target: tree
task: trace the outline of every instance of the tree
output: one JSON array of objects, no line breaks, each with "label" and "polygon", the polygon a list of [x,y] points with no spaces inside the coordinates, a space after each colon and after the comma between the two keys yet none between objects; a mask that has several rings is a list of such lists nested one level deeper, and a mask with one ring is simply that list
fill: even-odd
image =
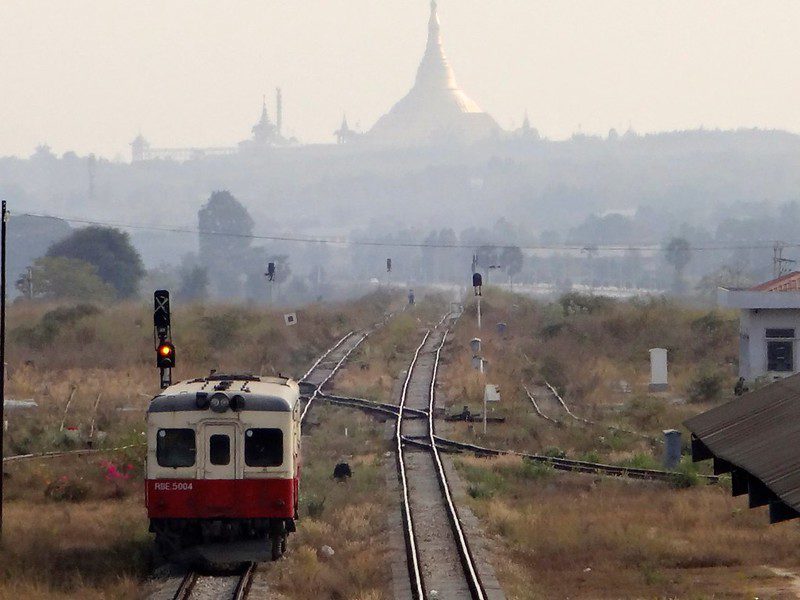
[{"label": "tree", "polygon": [[503,249],[500,258],[501,263],[509,278],[509,281],[513,283],[513,278],[522,271],[524,256],[519,247],[515,246],[508,246]]},{"label": "tree", "polygon": [[207,298],[209,280],[208,275],[207,268],[199,265],[195,265],[181,270],[181,281],[178,294],[181,300],[190,301],[201,300]]},{"label": "tree", "polygon": [[675,237],[670,240],[665,249],[665,259],[674,269],[674,288],[677,293],[683,289],[683,272],[685,268],[689,263],[691,259],[691,248],[689,242],[684,238]]},{"label": "tree", "polygon": [[75,231],[66,238],[51,245],[47,252],[47,257],[60,257],[76,259],[94,265],[100,278],[114,288],[118,297],[129,298],[136,294],[140,282],[145,272],[140,256],[131,243],[128,234],[112,227],[90,226]]},{"label": "tree", "polygon": [[241,291],[242,274],[246,272],[246,265],[251,257],[250,246],[254,223],[245,207],[240,203],[227,191],[215,191],[198,213],[199,229],[199,246],[201,263],[208,269],[208,276],[218,290],[228,294],[239,295]]},{"label": "tree", "polygon": [[27,296],[32,291],[32,298],[51,299],[73,299],[85,301],[96,301],[103,302],[108,301],[115,296],[115,289],[99,277],[96,266],[81,260],[63,257],[44,257],[36,260],[31,269],[31,279],[29,284],[28,273],[21,275],[15,286]]}]

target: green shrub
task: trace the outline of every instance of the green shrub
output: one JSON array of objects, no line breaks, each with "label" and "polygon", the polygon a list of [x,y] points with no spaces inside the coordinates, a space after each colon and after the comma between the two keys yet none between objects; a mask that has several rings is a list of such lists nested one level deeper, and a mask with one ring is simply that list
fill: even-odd
[{"label": "green shrub", "polygon": [[683,457],[676,469],[670,484],[674,489],[684,489],[696,486],[700,483],[700,478],[697,467],[689,457]]},{"label": "green shrub", "polygon": [[470,497],[474,499],[489,499],[494,495],[495,491],[484,485],[480,484],[472,484],[468,486],[467,492]]},{"label": "green shrub", "polygon": [[566,458],[566,452],[560,448],[556,447],[548,447],[544,452],[544,456],[554,458]]},{"label": "green shrub", "polygon": [[83,501],[88,496],[89,488],[81,481],[69,478],[65,475],[54,481],[49,483],[45,489],[45,497],[51,500],[58,501],[75,502],[75,503]]},{"label": "green shrub", "polygon": [[583,313],[588,314],[607,309],[614,305],[614,300],[608,297],[584,294],[574,292],[570,292],[560,297],[559,302],[561,305],[564,316],[568,316]]},{"label": "green shrub", "polygon": [[537,480],[546,478],[552,475],[553,471],[552,467],[548,464],[530,460],[523,460],[522,466],[520,468],[520,474],[524,479]]},{"label": "green shrub", "polygon": [[637,453],[630,458],[620,463],[621,466],[638,469],[660,469],[661,467],[660,463],[651,455],[641,453]]},{"label": "green shrub", "polygon": [[690,383],[688,393],[691,402],[707,402],[719,399],[723,391],[724,382],[724,378],[721,373],[704,368],[698,371],[695,377]]},{"label": "green shrub", "polygon": [[326,498],[324,497],[320,499],[314,498],[309,498],[306,504],[306,513],[309,517],[314,518],[319,518],[323,514]]}]

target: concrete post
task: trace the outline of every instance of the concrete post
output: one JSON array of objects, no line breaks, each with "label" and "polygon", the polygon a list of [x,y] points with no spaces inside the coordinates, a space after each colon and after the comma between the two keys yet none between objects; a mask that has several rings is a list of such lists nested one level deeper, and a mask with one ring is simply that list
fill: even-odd
[{"label": "concrete post", "polygon": [[667,349],[659,348],[654,348],[649,351],[650,355],[651,381],[648,388],[652,392],[668,390]]},{"label": "concrete post", "polygon": [[664,468],[672,470],[675,469],[680,462],[681,458],[681,432],[675,429],[663,430],[665,445],[663,463]]}]

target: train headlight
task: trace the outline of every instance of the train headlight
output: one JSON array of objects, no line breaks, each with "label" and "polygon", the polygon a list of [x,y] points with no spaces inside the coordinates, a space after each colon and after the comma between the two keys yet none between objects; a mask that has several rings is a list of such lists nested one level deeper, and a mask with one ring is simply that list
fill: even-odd
[{"label": "train headlight", "polygon": [[212,411],[217,412],[224,412],[228,410],[230,403],[229,399],[225,394],[217,393],[212,396],[210,400],[210,407]]}]

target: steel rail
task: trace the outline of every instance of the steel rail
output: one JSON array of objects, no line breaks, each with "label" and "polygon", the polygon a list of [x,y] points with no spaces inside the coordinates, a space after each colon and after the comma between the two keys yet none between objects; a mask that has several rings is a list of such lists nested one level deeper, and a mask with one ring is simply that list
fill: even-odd
[{"label": "steel rail", "polygon": [[322,389],[333,377],[349,357],[352,352],[359,347],[362,342],[369,336],[369,332],[365,332],[357,342],[344,354],[324,380],[317,385],[313,393],[309,396],[306,404],[303,409],[300,420],[302,424],[304,421],[306,416],[314,400],[320,393]]},{"label": "steel rail", "polygon": [[445,502],[451,526],[455,535],[462,564],[472,596],[476,600],[485,600],[486,593],[475,564],[474,558],[463,529],[453,498],[435,438],[434,410],[435,402],[435,390],[441,351],[447,339],[448,332],[446,329],[435,354],[429,390],[428,423],[428,437],[430,444],[430,450],[435,462],[440,488],[445,498]]},{"label": "steel rail", "polygon": [[[510,450],[495,449],[435,436],[435,443],[464,450],[487,455],[508,455],[517,456],[534,461],[549,464],[555,469],[569,471],[592,473],[620,476],[638,479],[645,479],[667,481],[673,481],[680,473],[669,471],[653,469],[646,469],[613,465],[533,454]],[[698,475],[710,483],[718,483],[719,477],[715,475]]]},{"label": "steel rail", "polygon": [[576,420],[585,424],[599,427],[603,427],[609,430],[635,436],[657,444],[663,444],[663,440],[649,435],[612,425],[605,425],[576,415],[570,410],[565,402],[554,386],[552,386],[549,382],[545,381],[545,385],[547,386],[569,416]]},{"label": "steel rail", "polygon": [[423,579],[410,505],[409,492],[403,448],[403,437],[401,431],[404,411],[408,390],[412,375],[421,351],[431,333],[430,328],[415,351],[403,384],[398,410],[395,435],[397,468],[401,486],[403,515],[403,523],[406,543],[407,561],[411,584],[411,590],[414,600],[425,600]]},{"label": "steel rail", "polygon": [[318,366],[322,361],[340,346],[355,332],[351,330],[351,331],[346,334],[333,346],[323,353],[301,378],[299,382],[304,382]]},{"label": "steel rail", "polygon": [[[399,406],[394,404],[378,402],[364,398],[345,396],[320,392],[317,397],[334,403],[368,409],[382,409],[390,412],[396,416],[399,411]],[[415,415],[419,417],[427,417],[427,410],[419,409],[406,406],[404,411]]]},{"label": "steel rail", "polygon": [[523,388],[532,403],[535,410],[537,414],[541,417],[557,426],[561,426],[561,422],[543,413],[540,408],[534,396],[528,389],[525,385]]},{"label": "steel rail", "polygon": [[254,578],[256,566],[255,562],[249,562],[236,587],[232,600],[245,600],[248,594]]},{"label": "steel rail", "polygon": [[189,570],[184,576],[178,588],[173,597],[173,600],[188,600],[191,596],[192,591],[196,582],[197,574],[194,570]]}]

